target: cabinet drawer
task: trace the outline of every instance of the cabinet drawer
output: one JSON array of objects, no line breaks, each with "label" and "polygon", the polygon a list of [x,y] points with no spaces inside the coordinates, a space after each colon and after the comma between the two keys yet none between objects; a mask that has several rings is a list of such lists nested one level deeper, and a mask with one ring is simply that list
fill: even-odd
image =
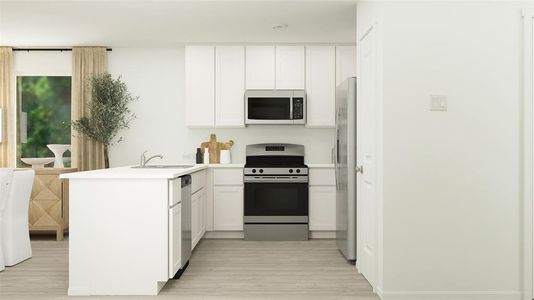
[{"label": "cabinet drawer", "polygon": [[334,168],[318,169],[313,169],[313,168],[309,170],[309,185],[312,186],[335,186],[335,172]]},{"label": "cabinet drawer", "polygon": [[241,168],[237,169],[214,169],[214,184],[217,185],[242,185],[243,183],[243,170],[244,169]]},{"label": "cabinet drawer", "polygon": [[203,171],[196,172],[191,174],[192,180],[191,186],[192,190],[192,193],[194,193],[203,188],[206,186],[206,180],[207,182],[206,175],[207,174],[206,170],[201,170]]},{"label": "cabinet drawer", "polygon": [[175,179],[169,180],[169,206],[171,207],[180,202],[181,200],[181,178],[177,178]]}]

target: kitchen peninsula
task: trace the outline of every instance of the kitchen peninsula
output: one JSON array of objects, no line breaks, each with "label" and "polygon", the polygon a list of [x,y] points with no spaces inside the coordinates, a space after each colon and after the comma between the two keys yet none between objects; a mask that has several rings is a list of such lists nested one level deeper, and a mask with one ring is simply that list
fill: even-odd
[{"label": "kitchen peninsula", "polygon": [[[61,177],[69,179],[71,200],[70,210],[71,214],[69,242],[69,295],[156,295],[164,285],[175,274],[170,274],[171,245],[170,209],[171,198],[177,196],[173,189],[180,189],[180,176],[191,175],[195,180],[191,191],[204,195],[207,165],[196,165],[185,168],[139,168],[125,167],[65,174]],[[142,272],[135,270],[142,267]]]},{"label": "kitchen peninsula", "polygon": [[[191,244],[193,251],[201,238],[243,238],[243,164],[202,164],[183,168],[143,168],[123,167],[65,174],[60,178],[69,179],[70,191],[69,272],[69,295],[157,295],[169,279],[173,277],[176,263],[183,265],[172,258],[177,255],[170,247],[179,237],[173,236],[172,226],[173,216],[170,211],[172,199],[177,193],[181,176],[188,175],[192,176],[191,191]],[[310,171],[310,238],[333,238],[335,229],[335,189],[333,164],[308,164]],[[135,271],[142,267],[143,272]]]}]

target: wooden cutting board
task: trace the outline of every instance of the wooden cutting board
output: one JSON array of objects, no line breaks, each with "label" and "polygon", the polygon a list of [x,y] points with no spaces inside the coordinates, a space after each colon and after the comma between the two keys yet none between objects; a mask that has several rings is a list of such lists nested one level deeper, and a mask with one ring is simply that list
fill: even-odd
[{"label": "wooden cutting board", "polygon": [[209,142],[207,142],[201,143],[202,154],[205,150],[209,151],[209,163],[215,164],[220,163],[220,151],[223,150],[230,150],[233,145],[235,141],[231,140],[225,143],[217,142],[215,134],[211,134]]}]

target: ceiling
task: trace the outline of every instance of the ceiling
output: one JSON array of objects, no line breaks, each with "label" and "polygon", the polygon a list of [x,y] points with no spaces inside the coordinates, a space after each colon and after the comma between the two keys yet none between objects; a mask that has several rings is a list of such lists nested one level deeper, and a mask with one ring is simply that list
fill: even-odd
[{"label": "ceiling", "polygon": [[[0,45],[39,47],[90,45],[99,45],[115,47],[167,47],[189,43],[355,43],[356,36],[356,1],[306,1],[302,0],[284,1],[231,1],[135,0],[131,1],[115,0],[52,1],[48,0],[0,0]],[[287,23],[287,29],[273,30],[273,25]]]}]

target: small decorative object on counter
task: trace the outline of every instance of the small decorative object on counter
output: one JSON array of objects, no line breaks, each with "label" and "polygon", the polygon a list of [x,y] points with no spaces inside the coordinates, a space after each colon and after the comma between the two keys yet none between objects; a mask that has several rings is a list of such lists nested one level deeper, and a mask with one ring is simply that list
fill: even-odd
[{"label": "small decorative object on counter", "polygon": [[229,164],[231,163],[231,159],[230,150],[221,150],[220,155],[220,163],[223,164]]},{"label": "small decorative object on counter", "polygon": [[196,151],[196,163],[198,164],[202,164],[203,162],[203,157],[201,148],[197,148]]},{"label": "small decorative object on counter", "polygon": [[204,164],[209,164],[210,162],[210,154],[208,148],[204,148],[203,161]]},{"label": "small decorative object on counter", "polygon": [[[205,153],[207,149],[209,152],[209,163],[215,164],[220,163],[220,160],[221,150],[230,150],[233,145],[234,145],[234,141],[232,140],[228,141],[227,143],[223,143],[217,142],[215,133],[210,135],[210,140],[209,142],[205,142],[201,144],[201,148],[206,148]],[[208,163],[205,156],[204,157],[204,163]]]}]

